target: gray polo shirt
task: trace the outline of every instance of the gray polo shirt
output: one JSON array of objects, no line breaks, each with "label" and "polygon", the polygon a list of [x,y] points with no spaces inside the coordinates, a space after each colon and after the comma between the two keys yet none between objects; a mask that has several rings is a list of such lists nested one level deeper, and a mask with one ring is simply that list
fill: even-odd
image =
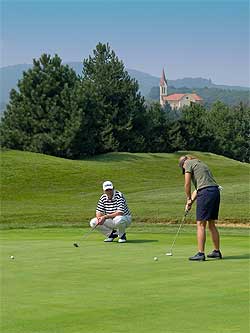
[{"label": "gray polo shirt", "polygon": [[191,178],[196,190],[199,190],[206,187],[214,186],[218,186],[211,172],[206,164],[197,159],[193,159],[189,160],[188,158],[185,163],[185,173],[191,173]]}]

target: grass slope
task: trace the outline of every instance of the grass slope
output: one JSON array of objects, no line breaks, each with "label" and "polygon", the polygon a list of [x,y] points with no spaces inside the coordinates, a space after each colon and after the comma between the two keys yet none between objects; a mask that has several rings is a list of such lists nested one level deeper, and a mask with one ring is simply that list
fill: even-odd
[{"label": "grass slope", "polygon": [[[185,226],[177,241],[173,257],[164,256],[173,240],[174,233],[158,232],[156,226],[152,226],[155,230],[141,232],[131,229],[128,244],[103,243],[103,238],[97,231],[81,242],[79,248],[74,248],[71,243],[80,241],[81,230],[76,228],[8,230],[1,230],[1,254],[0,263],[3,268],[1,278],[1,333],[80,333],[84,332],[97,333],[214,333],[233,333],[249,332],[249,237],[242,228],[237,235],[230,235],[226,230],[221,230],[222,247],[224,260],[209,260],[200,263],[187,261],[187,256],[194,253],[195,241],[194,226]],[[211,250],[212,246],[208,239],[207,249]],[[153,261],[153,256],[158,256],[159,261]],[[10,255],[15,255],[15,260],[10,259]]]},{"label": "grass slope", "polygon": [[[190,262],[186,258],[196,251],[195,225],[184,225],[175,245],[173,257],[164,256],[169,250],[179,225],[164,225],[159,222],[171,220],[180,220],[184,209],[183,178],[176,166],[179,154],[130,154],[122,153],[108,154],[80,161],[73,161],[32,153],[13,151],[1,152],[2,175],[1,208],[2,214],[0,238],[1,294],[1,316],[0,331],[7,333],[84,333],[114,333],[225,333],[249,331],[249,232],[245,229],[220,228],[223,260],[208,260],[202,263]],[[112,179],[119,190],[125,193],[134,216],[134,222],[128,230],[128,240],[127,244],[103,243],[103,236],[96,231],[81,241],[82,228],[76,226],[88,226],[88,219],[94,214],[102,183],[106,179]],[[223,186],[221,218],[246,222],[248,217],[249,179],[249,165],[211,154],[197,153],[211,168],[219,183]],[[67,228],[35,228],[42,226],[67,226]],[[212,249],[212,242],[208,239],[207,252]],[[75,241],[81,244],[79,248],[72,247]],[[194,220],[194,211],[188,219]],[[153,256],[158,256],[159,261],[154,261]],[[27,226],[34,228],[20,229]]]},{"label": "grass slope", "polygon": [[[112,180],[117,188],[124,193],[133,214],[135,222],[147,221],[154,222],[173,221],[178,219],[183,213],[185,198],[183,187],[183,178],[177,165],[177,161],[180,153],[173,154],[113,153],[102,155],[89,159],[78,161],[67,160],[40,154],[16,151],[1,151],[1,164],[2,168],[1,179],[2,186],[1,195],[1,228],[31,226],[70,225],[82,223],[87,226],[89,218],[94,215],[97,201],[101,192],[101,186],[103,181],[108,179]],[[223,186],[220,219],[241,222],[246,222],[249,215],[249,165],[220,156],[208,153],[197,152],[196,155],[209,165],[219,184]],[[194,219],[194,209],[191,218]]]}]

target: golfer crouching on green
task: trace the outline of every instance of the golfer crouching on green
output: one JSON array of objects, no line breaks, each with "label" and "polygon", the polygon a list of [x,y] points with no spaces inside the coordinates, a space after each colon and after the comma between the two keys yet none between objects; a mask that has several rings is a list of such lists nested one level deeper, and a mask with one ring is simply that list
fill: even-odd
[{"label": "golfer crouching on green", "polygon": [[[181,156],[179,160],[179,166],[185,176],[185,192],[187,200],[186,203],[185,210],[190,210],[194,201],[197,200],[196,209],[197,233],[198,253],[195,255],[189,258],[189,260],[201,261],[205,261],[205,255],[206,229],[207,221],[214,247],[214,250],[206,256],[210,258],[222,259],[222,255],[220,251],[220,240],[219,233],[216,227],[215,222],[218,218],[220,202],[220,195],[219,186],[214,179],[212,174],[207,165],[194,156],[187,156]],[[191,194],[191,180],[196,190]]]},{"label": "golfer crouching on green", "polygon": [[127,241],[126,234],[126,228],[130,225],[132,220],[130,211],[123,193],[115,189],[111,181],[105,181],[103,184],[103,193],[100,198],[97,205],[96,212],[96,217],[90,220],[90,225],[93,229],[95,226],[98,230],[106,236],[103,242],[111,242],[118,237],[118,243],[124,243]]}]

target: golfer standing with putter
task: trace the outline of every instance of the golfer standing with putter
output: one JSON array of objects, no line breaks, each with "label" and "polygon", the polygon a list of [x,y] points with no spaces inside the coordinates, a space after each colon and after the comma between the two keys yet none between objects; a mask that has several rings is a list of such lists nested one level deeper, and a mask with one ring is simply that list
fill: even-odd
[{"label": "golfer standing with putter", "polygon": [[90,225],[93,229],[97,225],[96,229],[103,233],[106,237],[103,242],[113,242],[114,239],[118,237],[118,243],[124,243],[127,241],[126,234],[126,229],[131,223],[131,214],[127,205],[126,199],[123,194],[119,191],[115,189],[111,181],[105,181],[103,184],[103,193],[100,198],[97,205],[96,212],[96,217],[90,220]]},{"label": "golfer standing with putter", "polygon": [[[179,166],[185,176],[185,192],[187,200],[186,202],[185,211],[190,210],[195,200],[197,200],[196,209],[197,233],[198,253],[195,255],[189,258],[189,260],[200,261],[205,261],[205,256],[206,228],[207,222],[214,247],[214,250],[206,257],[211,258],[222,259],[222,255],[220,251],[220,239],[219,234],[214,221],[218,219],[220,200],[220,195],[219,186],[214,179],[212,174],[207,165],[194,156],[182,156],[179,160]],[[195,191],[191,193],[191,181],[195,187]]]}]

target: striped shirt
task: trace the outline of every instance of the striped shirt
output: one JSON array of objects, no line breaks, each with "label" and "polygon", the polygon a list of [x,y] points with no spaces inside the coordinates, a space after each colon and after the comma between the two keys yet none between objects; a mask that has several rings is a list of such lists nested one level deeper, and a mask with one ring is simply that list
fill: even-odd
[{"label": "striped shirt", "polygon": [[131,214],[127,205],[126,199],[122,193],[116,190],[114,190],[113,197],[110,199],[107,198],[109,197],[105,194],[102,195],[99,200],[97,206],[96,212],[99,212],[105,215],[108,214],[115,213],[113,212],[119,211],[123,213],[123,215],[131,215]]}]

